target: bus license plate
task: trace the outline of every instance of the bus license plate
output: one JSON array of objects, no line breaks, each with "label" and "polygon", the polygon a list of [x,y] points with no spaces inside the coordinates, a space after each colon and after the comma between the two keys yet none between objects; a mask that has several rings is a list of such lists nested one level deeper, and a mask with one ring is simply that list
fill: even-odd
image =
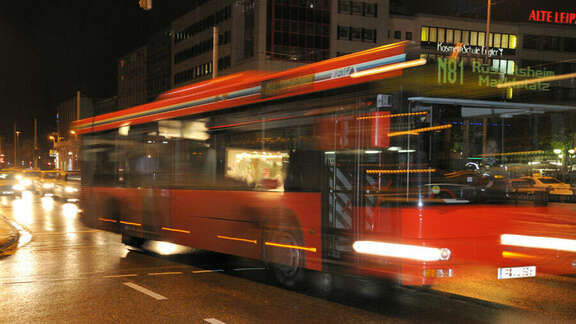
[{"label": "bus license plate", "polygon": [[523,267],[516,267],[498,268],[498,279],[524,278],[529,277],[535,277],[536,275],[536,266],[525,266]]}]

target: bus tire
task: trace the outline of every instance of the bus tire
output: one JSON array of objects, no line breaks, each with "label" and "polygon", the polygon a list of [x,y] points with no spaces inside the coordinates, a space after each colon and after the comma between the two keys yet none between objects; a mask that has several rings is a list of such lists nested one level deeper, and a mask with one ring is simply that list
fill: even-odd
[{"label": "bus tire", "polygon": [[146,239],[129,235],[124,232],[122,232],[122,243],[130,247],[141,249],[146,241]]},{"label": "bus tire", "polygon": [[[274,281],[289,289],[296,289],[303,283],[305,276],[305,253],[303,250],[283,247],[272,246],[264,244],[263,250],[265,263],[268,270]],[[279,243],[284,245],[301,246],[302,244],[299,233],[293,230],[274,230],[266,232],[265,242]]]}]

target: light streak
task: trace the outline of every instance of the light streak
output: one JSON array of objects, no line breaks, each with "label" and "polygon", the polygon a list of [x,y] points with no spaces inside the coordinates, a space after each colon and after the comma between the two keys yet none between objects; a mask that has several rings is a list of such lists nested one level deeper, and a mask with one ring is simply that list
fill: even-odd
[{"label": "light streak", "polygon": [[191,233],[190,231],[186,230],[177,229],[173,228],[162,227],[160,228],[167,231],[178,232],[189,234]]},{"label": "light streak", "polygon": [[395,114],[385,115],[367,116],[357,117],[356,120],[376,119],[383,118],[393,118],[398,117],[417,116],[426,115],[429,113],[424,111],[425,112],[405,113]]},{"label": "light streak", "polygon": [[399,70],[407,68],[415,67],[423,65],[427,63],[426,59],[422,58],[423,59],[419,59],[400,63],[396,63],[383,66],[384,67],[375,68],[363,71],[353,73],[349,76],[352,78],[355,78],[367,76]]},{"label": "light streak", "polygon": [[100,221],[109,222],[117,223],[117,220],[105,218],[100,217],[98,218]]},{"label": "light streak", "polygon": [[318,250],[314,247],[304,247],[300,246],[283,244],[271,242],[265,242],[265,245],[269,246],[273,246],[278,247],[295,249],[308,251],[312,252],[316,252]]},{"label": "light streak", "polygon": [[413,245],[400,244],[371,241],[357,241],[353,244],[353,248],[357,253],[367,254],[390,257],[412,259],[422,261],[430,261],[449,260],[451,253],[449,249],[441,248],[443,249]]},{"label": "light streak", "polygon": [[514,152],[496,153],[492,153],[480,154],[480,156],[500,156],[519,155],[524,155],[541,154],[545,152],[541,150],[535,150],[533,151],[528,151]]},{"label": "light streak", "polygon": [[246,242],[254,244],[257,244],[257,240],[253,240],[241,238],[231,237],[227,236],[217,235],[217,238],[221,239],[230,240]]},{"label": "light streak", "polygon": [[498,88],[507,88],[526,85],[531,84],[543,82],[546,82],[562,80],[567,79],[576,78],[576,73],[572,73],[568,74],[564,74],[560,75],[543,77],[539,78],[529,79],[520,81],[516,81],[501,83],[496,86]]},{"label": "light streak", "polygon": [[396,174],[415,173],[431,173],[436,171],[436,169],[407,169],[395,170],[391,169],[389,170],[366,170],[367,175],[368,174]]},{"label": "light streak", "polygon": [[124,221],[120,221],[121,224],[130,225],[137,226],[141,226],[141,224],[139,223]]},{"label": "light streak", "polygon": [[536,248],[557,250],[561,251],[576,252],[576,240],[550,237],[544,237],[532,236],[509,234],[501,234],[501,244],[505,245],[527,247]]},{"label": "light streak", "polygon": [[390,137],[404,135],[418,135],[420,134],[418,133],[438,130],[450,128],[453,126],[450,124],[446,124],[444,125],[437,126],[422,128],[404,131],[392,132],[387,135]]}]

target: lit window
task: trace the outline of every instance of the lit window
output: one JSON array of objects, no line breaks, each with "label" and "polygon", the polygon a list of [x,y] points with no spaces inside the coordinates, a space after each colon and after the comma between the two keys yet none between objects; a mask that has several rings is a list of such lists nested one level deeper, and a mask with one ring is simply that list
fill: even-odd
[{"label": "lit window", "polygon": [[438,40],[436,41],[440,42],[444,42],[445,40],[445,29],[443,28],[438,28]]},{"label": "lit window", "polygon": [[421,41],[428,41],[429,39],[429,28],[427,27],[422,27],[421,37]]},{"label": "lit window", "polygon": [[515,62],[511,60],[509,62],[508,60],[507,73],[508,74],[513,75],[515,70]]},{"label": "lit window", "polygon": [[470,37],[470,45],[474,46],[478,45],[477,38],[478,40],[478,32],[472,31]]},{"label": "lit window", "polygon": [[467,44],[469,44],[470,40],[469,38],[470,34],[470,32],[468,31],[462,31],[462,43]]},{"label": "lit window", "polygon": [[430,30],[429,37],[429,41],[432,42],[437,42],[437,28],[431,27]]},{"label": "lit window", "polygon": [[478,46],[485,46],[485,42],[486,34],[485,32],[479,32],[478,35]]},{"label": "lit window", "polygon": [[501,36],[503,35],[499,34],[495,34],[494,37],[494,44],[493,46],[498,48],[501,47]]},{"label": "lit window", "polygon": [[447,29],[446,32],[446,42],[449,43],[453,43],[454,41],[454,37],[453,39],[454,34],[454,30],[450,29]]},{"label": "lit window", "polygon": [[517,45],[517,40],[516,35],[510,35],[509,44],[509,48],[514,49],[516,49]]},{"label": "lit window", "polygon": [[504,48],[508,48],[508,42],[509,36],[507,34],[503,34],[502,36],[501,43],[501,47]]},{"label": "lit window", "polygon": [[462,31],[460,30],[454,30],[454,43],[458,43],[462,42]]}]

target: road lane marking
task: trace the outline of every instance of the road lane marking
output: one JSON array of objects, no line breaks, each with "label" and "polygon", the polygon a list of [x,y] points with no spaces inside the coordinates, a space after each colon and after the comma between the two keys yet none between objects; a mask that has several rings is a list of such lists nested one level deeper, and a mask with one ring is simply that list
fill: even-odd
[{"label": "road lane marking", "polygon": [[232,269],[235,271],[243,271],[260,270],[265,270],[265,268],[261,268],[255,267],[253,268],[242,268]]},{"label": "road lane marking", "polygon": [[122,275],[111,275],[103,276],[103,278],[114,278],[131,277],[135,277],[139,275],[137,274],[124,274]]},{"label": "road lane marking", "polygon": [[131,282],[124,282],[123,284],[129,287],[158,300],[167,300],[167,298],[150,290]]},{"label": "road lane marking", "polygon": [[168,275],[184,274],[182,273],[184,272],[154,272],[152,273],[148,273],[149,276]]},{"label": "road lane marking", "polygon": [[207,318],[209,319],[204,319],[204,321],[205,321],[212,324],[226,324],[226,323],[214,318]]},{"label": "road lane marking", "polygon": [[222,272],[224,271],[219,269],[217,270],[197,270],[191,272],[193,273],[205,273],[218,272]]}]

